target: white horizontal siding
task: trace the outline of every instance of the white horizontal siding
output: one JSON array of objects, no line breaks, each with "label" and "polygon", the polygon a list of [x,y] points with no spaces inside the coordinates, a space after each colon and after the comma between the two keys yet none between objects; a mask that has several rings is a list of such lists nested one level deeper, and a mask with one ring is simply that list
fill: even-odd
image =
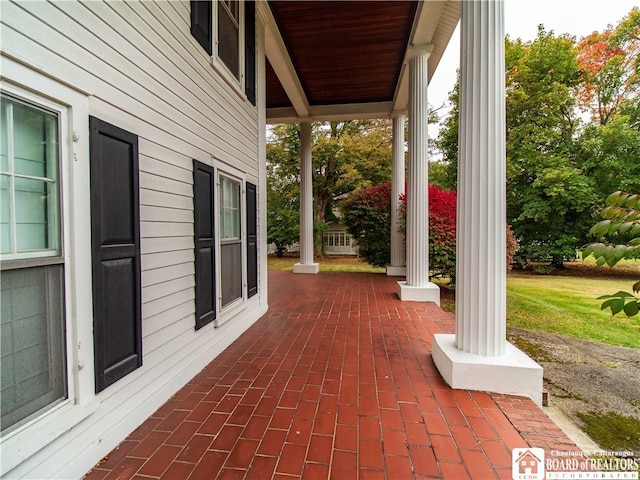
[{"label": "white horizontal siding", "polygon": [[171,237],[149,238],[141,238],[141,250],[147,254],[154,253],[171,252],[181,250],[185,250],[193,248],[193,240],[191,236],[187,237]]},{"label": "white horizontal siding", "polygon": [[[100,409],[85,420],[15,471],[25,476],[55,476],[57,472],[105,453],[105,446],[120,441],[123,431],[130,431],[155,406],[159,405],[187,379],[184,372],[194,372],[222,350],[257,318],[260,312],[258,299],[252,298],[236,319],[215,330],[212,325],[195,332],[193,225],[193,158],[211,165],[214,160],[230,166],[257,184],[260,177],[258,111],[224,81],[211,65],[211,60],[190,34],[190,6],[188,0],[149,2],[43,2],[37,1],[3,2],[0,33],[3,55],[27,65],[50,78],[88,95],[89,114],[138,135],[139,145],[143,336],[143,366],[99,394]],[[88,158],[79,156],[77,162],[89,162]],[[28,89],[38,90],[38,85],[25,85]]]},{"label": "white horizontal siding", "polygon": [[142,284],[143,288],[158,284],[187,275],[194,276],[194,266],[193,262],[184,262],[171,265],[153,268],[148,268],[142,271]]}]

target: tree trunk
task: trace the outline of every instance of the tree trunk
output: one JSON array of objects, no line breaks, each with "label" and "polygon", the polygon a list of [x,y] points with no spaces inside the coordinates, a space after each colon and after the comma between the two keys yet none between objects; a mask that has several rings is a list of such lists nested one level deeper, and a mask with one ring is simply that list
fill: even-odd
[{"label": "tree trunk", "polygon": [[[325,223],[326,218],[325,214],[328,203],[328,198],[325,198],[325,196],[317,196],[314,200],[314,222],[317,222],[321,224]],[[317,257],[323,257],[324,254],[322,246],[323,242],[323,229],[314,229],[314,255]]]}]

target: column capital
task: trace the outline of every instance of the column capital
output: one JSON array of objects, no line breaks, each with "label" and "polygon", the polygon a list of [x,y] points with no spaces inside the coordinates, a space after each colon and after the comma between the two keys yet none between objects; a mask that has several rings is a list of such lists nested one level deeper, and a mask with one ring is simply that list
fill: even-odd
[{"label": "column capital", "polygon": [[431,43],[427,44],[413,44],[408,47],[405,58],[406,61],[410,61],[414,58],[421,56],[425,56],[428,58],[431,54],[435,46]]}]

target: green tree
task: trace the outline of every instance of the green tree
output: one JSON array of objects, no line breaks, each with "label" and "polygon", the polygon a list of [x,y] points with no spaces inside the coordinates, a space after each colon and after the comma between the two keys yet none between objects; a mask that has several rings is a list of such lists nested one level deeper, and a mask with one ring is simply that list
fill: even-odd
[{"label": "green tree", "polygon": [[575,142],[579,122],[572,93],[581,81],[574,38],[565,35],[557,36],[540,26],[537,38],[531,42],[513,41],[507,38],[506,48],[507,68],[506,76],[507,98],[507,201],[508,219],[520,244],[518,256],[521,261],[544,261],[550,259],[553,265],[560,266],[565,258],[574,256],[577,248],[585,243],[593,205],[596,200],[593,182],[583,170]]},{"label": "green tree", "polygon": [[616,27],[610,26],[601,33],[595,32],[578,42],[578,62],[583,75],[583,80],[576,93],[578,105],[584,111],[591,114],[591,121],[582,134],[579,142],[587,173],[594,181],[599,197],[603,198],[614,190],[640,191],[640,136],[639,108],[640,100],[640,10],[634,8]]},{"label": "green tree", "polygon": [[578,104],[586,111],[591,113],[594,121],[602,125],[607,124],[618,112],[630,109],[637,110],[638,97],[640,92],[640,11],[636,6],[616,27],[610,26],[602,32],[595,32],[583,38],[578,45],[578,62],[583,75],[583,81],[577,91]]},{"label": "green tree", "polygon": [[[321,255],[322,228],[326,223],[335,220],[334,209],[336,199],[359,188],[375,185],[389,180],[391,176],[391,146],[392,134],[391,123],[387,120],[353,120],[355,121],[312,123],[312,172],[316,255]],[[274,125],[267,143],[267,158],[272,204],[277,210],[283,203],[289,208],[297,207],[299,202],[300,154],[299,129],[297,124]],[[296,200],[291,202],[281,202],[274,198],[283,195]],[[268,227],[269,232],[276,228],[275,223]],[[274,215],[274,219],[282,218]]]},{"label": "green tree", "polygon": [[[291,125],[281,125],[281,129],[290,131],[291,135],[283,136],[282,142],[267,142],[267,239],[269,243],[275,244],[277,256],[282,256],[288,246],[299,241],[299,165],[292,160],[299,157],[299,142],[295,141],[295,131]],[[288,158],[288,161],[281,161]]]},{"label": "green tree", "polygon": [[460,80],[458,71],[457,80],[452,91],[449,92],[447,103],[449,110],[448,114],[441,123],[441,127],[439,131],[438,137],[434,142],[436,148],[442,157],[440,161],[430,163],[429,177],[430,181],[445,190],[457,190],[458,141],[459,115],[459,102]]}]

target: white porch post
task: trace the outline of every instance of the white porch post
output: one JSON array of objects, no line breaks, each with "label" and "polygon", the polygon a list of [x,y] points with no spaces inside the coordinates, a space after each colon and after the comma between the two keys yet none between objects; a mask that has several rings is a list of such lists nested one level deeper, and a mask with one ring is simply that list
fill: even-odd
[{"label": "white porch post", "polygon": [[387,276],[406,276],[406,268],[405,264],[406,260],[404,236],[400,231],[400,195],[404,193],[405,181],[404,138],[404,116],[399,114],[393,118],[392,172],[391,199],[391,230],[390,234],[391,262],[386,269]]},{"label": "white porch post", "polygon": [[311,122],[300,122],[300,143],[301,157],[300,190],[300,262],[295,264],[293,268],[293,273],[300,273],[315,274],[319,272],[319,264],[314,262],[313,233],[313,195],[312,172],[311,141]]},{"label": "white porch post", "polygon": [[439,287],[429,281],[428,234],[428,147],[427,125],[428,119],[427,86],[427,62],[433,47],[432,45],[413,46],[409,53],[409,155],[407,192],[406,281],[398,283],[398,294],[401,300],[418,301],[432,301],[440,304]]},{"label": "white porch post", "polygon": [[461,70],[457,240],[456,305],[456,335],[435,335],[433,349],[433,360],[446,381],[454,388],[489,391],[528,395],[540,405],[542,400],[542,368],[506,341],[506,197],[504,21],[502,0],[462,2],[461,35]]}]

